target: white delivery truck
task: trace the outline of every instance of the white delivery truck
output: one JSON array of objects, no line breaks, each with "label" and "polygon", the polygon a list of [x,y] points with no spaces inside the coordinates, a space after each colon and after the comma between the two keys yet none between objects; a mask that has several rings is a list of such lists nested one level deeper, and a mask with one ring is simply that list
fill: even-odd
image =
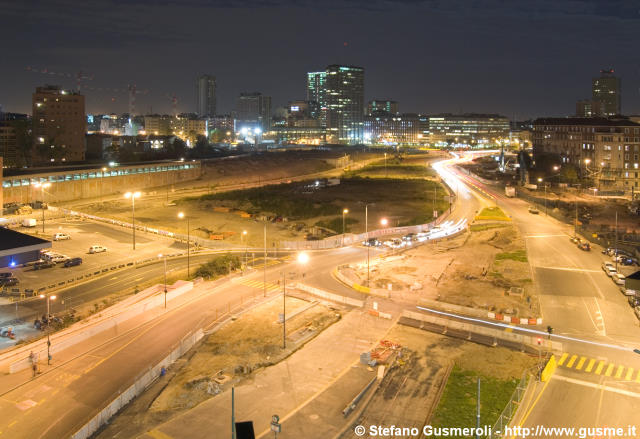
[{"label": "white delivery truck", "polygon": [[36,223],[36,219],[32,218],[24,218],[21,223],[23,227],[36,227],[37,221]]}]

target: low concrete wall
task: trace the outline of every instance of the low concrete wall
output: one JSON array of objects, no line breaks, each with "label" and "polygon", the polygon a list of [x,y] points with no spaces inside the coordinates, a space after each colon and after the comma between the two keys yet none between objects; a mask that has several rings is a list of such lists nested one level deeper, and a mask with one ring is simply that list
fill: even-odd
[{"label": "low concrete wall", "polygon": [[[163,285],[155,285],[95,315],[76,323],[70,327],[51,335],[51,346],[50,351],[52,355],[87,339],[149,310],[164,305]],[[24,369],[30,367],[29,355],[31,351],[38,354],[40,359],[46,359],[47,353],[47,343],[46,338],[38,341],[22,346],[0,355],[0,372],[14,373]],[[194,288],[192,282],[179,281],[168,288],[167,301],[171,300]]]},{"label": "low concrete wall", "polygon": [[160,376],[161,369],[169,366],[182,356],[198,342],[204,335],[202,328],[198,330],[184,338],[180,342],[170,353],[170,354],[154,366],[149,368],[143,375],[136,379],[134,383],[123,392],[116,396],[107,406],[80,428],[72,435],[72,439],[87,439],[128,403],[140,394],[156,379]]},{"label": "low concrete wall", "polygon": [[[478,325],[461,322],[432,315],[405,310],[401,316],[411,319],[436,324],[450,328],[487,336],[515,343],[528,345],[537,348],[539,347],[538,342],[540,336],[533,336],[523,335],[511,332],[507,332],[501,329],[496,329]],[[563,352],[563,343],[542,338],[542,345],[545,349],[556,352]]]},{"label": "low concrete wall", "polygon": [[359,307],[364,307],[364,301],[347,297],[332,293],[313,287],[299,283],[292,285],[292,288],[296,288],[319,297],[335,302],[342,303],[348,305]]}]

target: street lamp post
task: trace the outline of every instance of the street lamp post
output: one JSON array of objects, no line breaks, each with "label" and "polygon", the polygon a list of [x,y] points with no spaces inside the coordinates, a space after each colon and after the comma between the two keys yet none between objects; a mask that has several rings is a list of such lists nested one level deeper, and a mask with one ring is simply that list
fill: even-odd
[{"label": "street lamp post", "polygon": [[345,217],[349,212],[350,211],[346,208],[344,208],[342,214],[342,246],[344,246],[344,236],[346,231],[345,226]]},{"label": "street lamp post", "polygon": [[56,295],[46,295],[42,294],[38,297],[42,298],[46,298],[47,312],[47,364],[50,365],[51,358],[50,351],[51,342],[50,339],[50,330],[51,326],[50,311],[50,301],[56,299]]},{"label": "street lamp post", "polygon": [[187,277],[191,276],[190,275],[190,234],[189,217],[182,212],[178,212],[178,217],[181,219],[186,218],[187,222],[187,268],[188,272],[187,273]]},{"label": "street lamp post", "polygon": [[163,256],[163,254],[159,254],[158,257],[160,258],[164,257],[164,262],[163,260],[164,266],[164,307],[166,310],[167,306],[167,270],[166,259],[166,255]]},{"label": "street lamp post", "polygon": [[[544,201],[545,215],[548,216],[547,207],[547,186],[545,181],[544,186]],[[538,182],[542,183],[543,182],[543,178],[538,178]]]},{"label": "street lamp post", "polygon": [[100,203],[103,204],[103,186],[104,174],[107,169],[108,168],[104,167],[101,169],[102,173],[101,171],[100,189]]},{"label": "street lamp post", "polygon": [[370,204],[365,204],[365,234],[366,238],[367,254],[367,286],[369,286],[370,272],[370,245],[368,231],[368,205]]},{"label": "street lamp post", "polygon": [[[283,349],[286,349],[286,274],[284,269],[282,273],[283,279],[283,312],[282,316],[283,330]],[[309,258],[308,253],[302,252],[297,255],[296,260],[298,264],[303,265],[308,263]]]},{"label": "street lamp post", "polygon": [[45,202],[44,204],[45,197],[45,193],[46,193],[45,189],[50,187],[52,183],[46,182],[48,183],[38,183],[34,185],[42,190],[42,199],[41,203],[42,215],[42,232],[44,235],[45,231]]},{"label": "street lamp post", "polygon": [[241,246],[244,239],[245,252],[244,257],[245,261],[244,265],[246,269],[247,267],[247,251],[248,243],[244,237],[248,234],[247,230],[243,230],[241,236]]},{"label": "street lamp post", "polygon": [[133,250],[135,250],[135,198],[139,198],[142,194],[138,191],[134,192],[126,192],[124,196],[126,197],[124,198],[131,198],[132,202],[132,228],[133,246]]}]

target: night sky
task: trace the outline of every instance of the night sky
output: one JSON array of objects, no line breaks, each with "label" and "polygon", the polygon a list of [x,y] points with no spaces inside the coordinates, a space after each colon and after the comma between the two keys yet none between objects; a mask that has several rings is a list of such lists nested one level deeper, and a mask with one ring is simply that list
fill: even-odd
[{"label": "night sky", "polygon": [[[488,0],[402,0],[398,1],[358,0],[332,1],[294,0],[215,1],[199,0],[146,0],[56,1],[0,0],[0,24],[3,46],[0,68],[0,103],[5,111],[30,113],[31,94],[36,86],[46,83],[75,87],[75,79],[26,72],[27,66],[72,73],[82,71],[94,76],[86,86],[123,89],[130,83],[150,92],[137,98],[137,113],[171,113],[170,95],[176,94],[179,112],[195,111],[195,78],[205,72],[218,77],[218,113],[230,112],[240,91],[259,91],[273,97],[273,107],[286,104],[289,100],[305,98],[305,73],[336,63],[364,66],[366,99],[387,97],[399,101],[401,112],[492,112],[518,119],[541,116],[574,114],[577,99],[591,98],[591,76],[597,76],[600,68],[613,67],[622,79],[622,105],[624,114],[640,114],[640,2],[631,0]],[[127,93],[86,91],[88,113],[128,111]]]}]

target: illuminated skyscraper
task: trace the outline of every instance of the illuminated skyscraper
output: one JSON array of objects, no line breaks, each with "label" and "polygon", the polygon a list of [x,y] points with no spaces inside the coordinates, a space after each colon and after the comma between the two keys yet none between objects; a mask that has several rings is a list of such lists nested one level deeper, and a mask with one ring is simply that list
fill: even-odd
[{"label": "illuminated skyscraper", "polygon": [[614,76],[614,69],[609,69],[607,70],[601,70],[601,76],[597,78],[592,78],[592,100],[601,102],[601,111],[604,116],[612,116],[621,114],[621,83],[620,78]]},{"label": "illuminated skyscraper", "polygon": [[307,101],[317,103],[312,107],[316,110],[312,112],[311,116],[320,119],[322,126],[326,126],[326,105],[325,90],[326,72],[322,71],[323,72],[311,72],[307,73]]},{"label": "illuminated skyscraper", "polygon": [[328,142],[350,144],[362,143],[363,139],[364,115],[364,67],[331,65],[326,68],[325,95],[327,112],[326,121]]},{"label": "illuminated skyscraper", "polygon": [[215,76],[209,75],[203,75],[198,78],[196,83],[197,95],[197,115],[202,118],[207,118],[215,116],[216,112],[216,80]]}]

